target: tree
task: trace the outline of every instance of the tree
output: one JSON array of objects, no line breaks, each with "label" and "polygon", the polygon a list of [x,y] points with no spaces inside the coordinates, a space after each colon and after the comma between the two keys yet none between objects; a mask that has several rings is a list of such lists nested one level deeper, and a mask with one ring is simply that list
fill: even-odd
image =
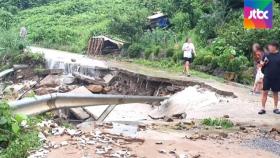
[{"label": "tree", "polygon": [[0,9],[0,28],[9,29],[14,21],[14,17],[13,16],[10,12]]},{"label": "tree", "polygon": [[147,14],[146,14],[143,12],[140,11],[135,13],[135,12],[130,15],[132,16],[115,16],[111,21],[108,29],[110,33],[117,35],[119,35],[126,40],[131,41],[136,37],[139,35],[143,34],[144,30],[144,28],[146,25],[146,20]]}]

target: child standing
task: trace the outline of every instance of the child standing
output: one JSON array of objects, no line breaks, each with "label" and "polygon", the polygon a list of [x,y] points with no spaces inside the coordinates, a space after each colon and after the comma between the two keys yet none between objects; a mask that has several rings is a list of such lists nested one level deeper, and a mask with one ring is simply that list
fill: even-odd
[{"label": "child standing", "polygon": [[253,89],[253,93],[258,94],[261,92],[263,85],[263,81],[264,75],[261,70],[262,69],[262,65],[261,62],[264,55],[264,51],[263,50],[259,44],[254,44],[253,47],[253,54],[255,65],[255,80]]}]

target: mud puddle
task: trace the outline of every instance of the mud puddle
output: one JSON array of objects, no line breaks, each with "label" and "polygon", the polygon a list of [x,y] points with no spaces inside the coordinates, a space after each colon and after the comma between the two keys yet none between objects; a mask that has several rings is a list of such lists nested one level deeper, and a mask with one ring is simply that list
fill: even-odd
[{"label": "mud puddle", "polygon": [[138,124],[140,123],[136,122],[113,122],[112,124],[112,128],[107,131],[110,133],[120,135],[126,136],[130,137],[135,138],[138,136],[139,127]]}]

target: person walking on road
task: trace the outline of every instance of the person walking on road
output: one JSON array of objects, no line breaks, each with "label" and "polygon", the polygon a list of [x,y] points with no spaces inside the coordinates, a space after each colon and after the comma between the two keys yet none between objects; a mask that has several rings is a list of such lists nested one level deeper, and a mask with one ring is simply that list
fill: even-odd
[{"label": "person walking on road", "polygon": [[273,42],[269,44],[268,47],[269,54],[265,55],[262,62],[260,63],[263,65],[262,70],[263,74],[264,72],[263,86],[262,105],[262,109],[257,113],[261,115],[266,113],[266,104],[268,96],[268,94],[270,90],[273,92],[274,104],[274,108],[273,113],[278,114],[280,114],[280,110],[278,108],[278,102],[279,100],[278,93],[280,90],[280,60],[279,45],[277,42]]},{"label": "person walking on road", "polygon": [[183,52],[184,66],[184,70],[183,72],[185,75],[186,73],[189,78],[190,76],[190,66],[193,60],[193,59],[196,55],[195,47],[190,38],[188,38],[184,44],[182,48],[182,50],[184,53]]}]

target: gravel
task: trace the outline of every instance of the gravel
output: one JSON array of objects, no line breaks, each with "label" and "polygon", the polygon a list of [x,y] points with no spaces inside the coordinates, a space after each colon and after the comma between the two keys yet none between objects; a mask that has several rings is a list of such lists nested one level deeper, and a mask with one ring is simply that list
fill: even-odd
[{"label": "gravel", "polygon": [[278,142],[275,140],[268,138],[263,137],[259,138],[256,139],[252,140],[251,140],[245,143],[248,146],[252,148],[265,150],[273,153],[280,156],[280,142]]}]

